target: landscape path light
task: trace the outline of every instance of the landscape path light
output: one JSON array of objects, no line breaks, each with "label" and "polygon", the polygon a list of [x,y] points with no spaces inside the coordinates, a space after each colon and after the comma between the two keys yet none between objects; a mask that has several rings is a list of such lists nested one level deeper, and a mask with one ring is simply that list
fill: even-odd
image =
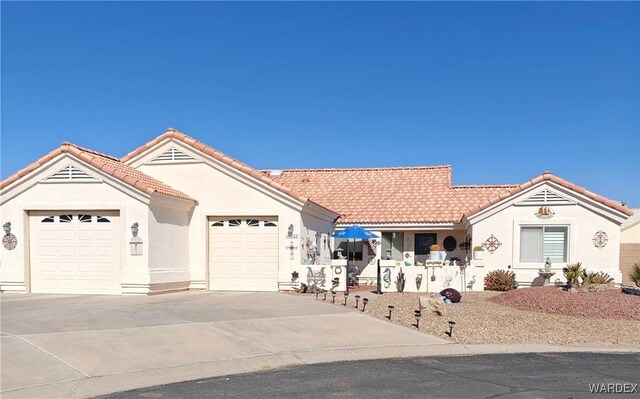
[{"label": "landscape path light", "polygon": [[360,295],[355,295],[355,299],[356,303],[355,306],[356,310],[358,308],[358,304],[361,297]]},{"label": "landscape path light", "polygon": [[389,313],[387,318],[390,320],[391,320],[392,312],[394,309],[395,308],[394,305],[388,305],[388,309]]},{"label": "landscape path light", "polygon": [[363,298],[362,301],[363,301],[363,305],[362,312],[364,312],[367,304],[369,300],[368,298]]},{"label": "landscape path light", "polygon": [[416,328],[419,329],[419,321],[422,315],[420,310],[416,310],[414,311],[415,315],[414,314],[416,321]]},{"label": "landscape path light", "polygon": [[449,331],[445,333],[450,337],[452,336],[452,332],[454,325],[455,327],[456,322],[454,321],[450,321],[448,322],[449,326]]},{"label": "landscape path light", "polygon": [[332,303],[336,304],[335,303],[336,292],[332,291]]},{"label": "landscape path light", "polygon": [[344,306],[348,305],[347,304],[347,300],[349,295],[349,293],[345,291],[344,294]]}]

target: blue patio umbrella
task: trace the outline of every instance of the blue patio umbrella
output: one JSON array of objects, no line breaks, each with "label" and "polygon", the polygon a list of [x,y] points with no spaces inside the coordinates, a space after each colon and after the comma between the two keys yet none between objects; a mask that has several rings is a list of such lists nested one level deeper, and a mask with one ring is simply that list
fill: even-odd
[{"label": "blue patio umbrella", "polygon": [[[356,225],[352,225],[341,231],[336,232],[331,235],[335,238],[347,239],[347,262],[348,262],[349,258],[349,243],[350,239],[359,239],[368,239],[379,238],[378,236],[371,232],[361,227]],[[348,263],[347,264],[346,291],[348,294],[349,280],[349,270]]]}]

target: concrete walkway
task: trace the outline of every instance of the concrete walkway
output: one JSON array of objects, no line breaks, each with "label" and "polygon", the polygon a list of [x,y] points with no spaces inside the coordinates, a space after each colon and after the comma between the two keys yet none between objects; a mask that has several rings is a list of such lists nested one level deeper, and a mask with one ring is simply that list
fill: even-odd
[{"label": "concrete walkway", "polygon": [[[155,385],[216,376],[265,370],[288,365],[385,358],[549,351],[585,351],[591,349],[537,345],[459,345],[368,316],[352,309],[335,306],[307,297],[274,293],[240,293],[185,292],[151,297],[32,295],[1,295],[1,357],[0,389],[2,398],[82,398]],[[640,352],[640,348],[626,350]]]}]

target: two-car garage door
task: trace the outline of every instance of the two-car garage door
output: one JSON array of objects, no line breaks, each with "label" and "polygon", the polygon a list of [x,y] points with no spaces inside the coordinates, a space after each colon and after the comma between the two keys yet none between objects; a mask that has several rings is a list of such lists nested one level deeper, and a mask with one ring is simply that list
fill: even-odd
[{"label": "two-car garage door", "polygon": [[278,220],[274,217],[221,217],[209,219],[209,289],[214,290],[239,291],[278,291]]},{"label": "two-car garage door", "polygon": [[121,266],[120,249],[123,242],[118,211],[85,211],[41,212],[30,213],[30,244],[31,292],[36,293],[101,294],[121,294],[120,273]]}]

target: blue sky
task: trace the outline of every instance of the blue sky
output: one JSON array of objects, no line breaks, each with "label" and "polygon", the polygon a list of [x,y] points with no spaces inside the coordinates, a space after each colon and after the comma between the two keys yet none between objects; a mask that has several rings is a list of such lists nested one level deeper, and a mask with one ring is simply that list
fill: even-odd
[{"label": "blue sky", "polygon": [[606,197],[640,207],[640,3],[574,2],[442,2],[370,3],[307,2],[283,3],[173,2],[2,2],[2,99],[1,174],[3,179],[67,141],[120,157],[172,126],[256,168],[378,167],[452,164],[454,184],[507,184],[523,182],[547,170]]}]

